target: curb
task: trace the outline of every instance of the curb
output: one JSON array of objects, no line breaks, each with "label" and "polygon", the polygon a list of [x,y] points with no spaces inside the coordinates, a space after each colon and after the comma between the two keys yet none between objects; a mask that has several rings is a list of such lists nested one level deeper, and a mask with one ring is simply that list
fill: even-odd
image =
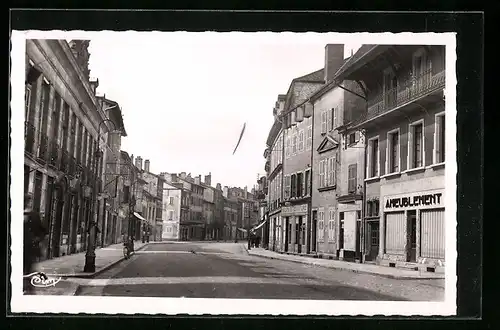
[{"label": "curb", "polygon": [[[96,276],[109,269],[121,262],[125,260],[125,257],[121,257],[121,258],[117,260],[112,262],[95,272],[87,275],[69,276],[66,277],[83,278],[93,278]],[[76,285],[76,287],[72,294],[68,295],[76,296],[80,293],[81,289],[81,285]],[[134,255],[136,251],[139,251],[143,249],[149,245],[149,243],[148,243],[133,251],[135,252],[130,255]]]},{"label": "curb", "polygon": [[418,280],[439,279],[443,279],[445,278],[433,277],[429,276],[425,277],[411,276],[402,276],[387,274],[383,274],[375,273],[363,270],[351,269],[352,268],[334,267],[328,266],[304,261],[294,260],[270,256],[266,256],[257,254],[253,254],[247,250],[247,253],[250,255],[270,259],[277,260],[286,261],[303,264],[331,269],[335,269],[353,272],[353,273],[366,274],[370,275],[383,277],[387,278],[403,280]]}]

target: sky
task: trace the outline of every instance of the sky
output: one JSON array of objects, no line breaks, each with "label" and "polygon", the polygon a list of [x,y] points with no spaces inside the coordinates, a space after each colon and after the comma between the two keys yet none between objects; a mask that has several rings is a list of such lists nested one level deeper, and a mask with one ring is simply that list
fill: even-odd
[{"label": "sky", "polygon": [[[129,33],[117,33],[110,37],[92,37],[89,48],[91,77],[100,79],[97,93],[117,102],[121,105],[127,137],[122,138],[122,150],[151,161],[150,170],[154,173],[167,172],[171,173],[186,172],[194,176],[212,173],[212,185],[220,183],[224,186],[254,187],[258,175],[264,175],[266,139],[273,122],[272,110],[279,94],[286,94],[292,79],[320,69],[324,66],[324,48],[327,43],[338,43],[326,34],[312,38],[282,37],[278,33],[266,37],[253,33],[183,33],[152,33],[148,35]],[[246,126],[245,133],[236,153],[232,154],[244,122]],[[360,45],[346,44],[346,56]]]}]

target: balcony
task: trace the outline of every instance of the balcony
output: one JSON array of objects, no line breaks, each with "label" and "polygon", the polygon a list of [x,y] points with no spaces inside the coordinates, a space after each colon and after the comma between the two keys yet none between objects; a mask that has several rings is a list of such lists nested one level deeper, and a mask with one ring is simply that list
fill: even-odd
[{"label": "balcony", "polygon": [[384,91],[368,101],[368,114],[366,119],[371,119],[396,108],[401,107],[414,101],[422,98],[444,88],[445,86],[445,70],[433,75],[431,70],[428,70],[417,77],[407,77],[394,88]]},{"label": "balcony", "polygon": [[37,160],[42,161],[40,162],[45,162],[48,160],[49,152],[48,139],[46,134],[42,133],[39,136],[39,142]]},{"label": "balcony", "polygon": [[35,141],[35,126],[29,122],[25,122],[25,151],[29,153],[29,154],[33,154],[33,152]]}]

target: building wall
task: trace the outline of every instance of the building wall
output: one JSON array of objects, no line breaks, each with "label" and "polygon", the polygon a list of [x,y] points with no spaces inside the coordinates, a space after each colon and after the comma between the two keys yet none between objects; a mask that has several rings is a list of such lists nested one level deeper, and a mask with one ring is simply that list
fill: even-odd
[{"label": "building wall", "polygon": [[101,189],[98,173],[102,173],[102,162],[98,163],[95,156],[97,141],[97,126],[103,115],[98,109],[95,97],[74,58],[66,41],[48,40],[27,40],[26,45],[27,63],[32,62],[41,73],[37,80],[26,86],[25,157],[25,192],[33,195],[34,209],[40,212],[49,232],[47,250],[43,251],[43,258],[50,258],[82,251],[86,246],[85,234],[91,218],[97,215],[91,197],[93,189],[96,185]]},{"label": "building wall", "polygon": [[[163,190],[162,211],[163,230],[162,231],[162,240],[180,240],[180,225],[181,203],[181,189],[178,190]],[[166,187],[169,188],[174,188],[172,187]]]}]

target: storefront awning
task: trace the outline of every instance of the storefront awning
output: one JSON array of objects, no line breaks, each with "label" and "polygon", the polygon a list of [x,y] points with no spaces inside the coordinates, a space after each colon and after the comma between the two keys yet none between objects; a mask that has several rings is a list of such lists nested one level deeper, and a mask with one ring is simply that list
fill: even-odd
[{"label": "storefront awning", "polygon": [[147,220],[141,216],[141,215],[136,212],[133,213],[135,217],[136,217],[142,221],[148,222],[147,221]]}]

